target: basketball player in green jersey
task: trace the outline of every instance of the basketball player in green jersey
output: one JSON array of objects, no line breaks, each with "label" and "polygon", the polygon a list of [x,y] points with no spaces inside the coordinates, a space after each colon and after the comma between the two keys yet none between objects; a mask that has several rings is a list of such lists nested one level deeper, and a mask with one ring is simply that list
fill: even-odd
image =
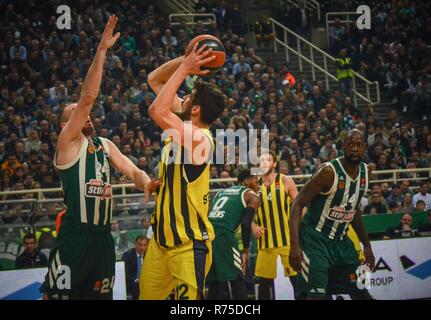
[{"label": "basketball player in green jersey", "polygon": [[[302,189],[293,203],[290,223],[291,241],[290,262],[292,266],[298,273],[295,293],[297,299],[327,299],[330,295],[339,294],[348,294],[354,299],[372,299],[367,290],[357,283],[357,272],[360,262],[352,241],[346,235],[347,228],[351,225],[362,243],[365,262],[372,271],[375,261],[368,235],[365,230],[361,214],[358,209],[361,198],[365,195],[369,184],[370,170],[362,160],[365,149],[364,137],[359,130],[353,129],[343,143],[344,156],[336,159],[322,166],[319,170]],[[307,206],[308,210],[301,222],[302,209]]]},{"label": "basketball player in green jersey", "polygon": [[60,177],[64,194],[64,201],[67,208],[56,242],[50,253],[48,272],[42,285],[40,291],[44,293],[44,299],[111,299],[115,276],[115,256],[113,239],[110,232],[112,215],[110,175],[110,164],[130,179],[143,191],[149,184],[150,179],[146,173],[138,169],[128,158],[121,154],[117,147],[109,140],[94,136],[94,128],[89,116],[93,104],[97,98],[102,77],[104,61],[107,50],[113,46],[119,37],[120,33],[112,34],[118,19],[111,15],[106,26],[92,64],[89,69],[82,87],[79,103],[67,105],[60,118],[62,130],[59,136],[54,162]]},{"label": "basketball player in green jersey", "polygon": [[[258,194],[258,180],[257,176],[252,176],[249,169],[243,169],[238,176],[238,185],[219,191],[213,200],[209,213],[209,219],[214,228],[215,238],[212,243],[213,249],[213,262],[206,280],[209,284],[208,300],[219,300],[224,298],[225,289],[228,288],[230,298],[234,300],[244,300],[247,298],[245,282],[243,278],[246,268],[249,252],[251,229],[251,223],[260,204],[260,198]],[[243,254],[241,259],[235,232],[241,224],[241,228],[243,247]]]}]

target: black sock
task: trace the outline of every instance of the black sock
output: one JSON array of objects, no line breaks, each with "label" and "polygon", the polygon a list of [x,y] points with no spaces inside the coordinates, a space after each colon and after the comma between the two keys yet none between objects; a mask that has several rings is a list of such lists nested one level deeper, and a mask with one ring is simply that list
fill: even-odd
[{"label": "black sock", "polygon": [[223,300],[224,288],[225,290],[226,283],[224,282],[210,282],[209,285],[208,295],[207,299],[210,300]]},{"label": "black sock", "polygon": [[232,281],[229,281],[231,297],[232,300],[246,300],[247,298],[246,288],[245,281],[240,275],[238,278]]},{"label": "black sock", "polygon": [[261,278],[259,279],[258,296],[258,300],[275,300],[274,279]]}]

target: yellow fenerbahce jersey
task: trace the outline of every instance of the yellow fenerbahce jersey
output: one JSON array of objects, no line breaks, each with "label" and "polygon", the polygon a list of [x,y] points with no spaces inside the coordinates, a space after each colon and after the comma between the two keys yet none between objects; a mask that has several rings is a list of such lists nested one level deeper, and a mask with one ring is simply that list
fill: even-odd
[{"label": "yellow fenerbahce jersey", "polygon": [[[154,234],[154,238],[161,247],[170,247],[177,246],[190,240],[208,240],[212,241],[214,238],[214,231],[212,226],[208,219],[209,203],[209,172],[210,164],[207,162],[201,165],[184,164],[184,157],[187,157],[184,147],[173,142],[171,138],[167,138],[162,153],[161,160],[159,164],[159,177],[162,184],[157,196],[155,212],[152,218],[152,223]],[[212,146],[211,155],[214,149],[214,144],[212,135],[209,130],[202,129],[203,133],[209,137]]]},{"label": "yellow fenerbahce jersey", "polygon": [[284,185],[282,182],[282,174],[277,174],[269,188],[267,188],[261,178],[259,181],[261,204],[257,214],[257,224],[264,227],[266,229],[264,235],[258,239],[258,249],[265,249],[285,246],[289,246],[290,243],[288,223],[290,211],[290,199],[286,194]]}]

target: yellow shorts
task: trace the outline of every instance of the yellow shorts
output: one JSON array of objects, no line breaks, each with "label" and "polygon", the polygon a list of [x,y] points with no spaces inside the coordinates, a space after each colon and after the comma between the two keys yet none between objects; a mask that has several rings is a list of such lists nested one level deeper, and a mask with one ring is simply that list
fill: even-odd
[{"label": "yellow shorts", "polygon": [[161,247],[154,239],[152,239],[146,252],[141,271],[140,280],[140,300],[164,300],[174,291],[176,300],[195,300],[203,298],[205,278],[210,268],[212,260],[212,249],[210,241],[189,241],[179,246],[168,248]]},{"label": "yellow shorts", "polygon": [[284,269],[284,273],[286,277],[290,276],[294,276],[297,274],[294,270],[289,264],[289,258],[290,246],[284,246],[282,247],[273,248],[265,249],[259,249],[257,256],[255,272],[255,276],[270,279],[275,279],[277,276],[277,261],[279,255]]}]

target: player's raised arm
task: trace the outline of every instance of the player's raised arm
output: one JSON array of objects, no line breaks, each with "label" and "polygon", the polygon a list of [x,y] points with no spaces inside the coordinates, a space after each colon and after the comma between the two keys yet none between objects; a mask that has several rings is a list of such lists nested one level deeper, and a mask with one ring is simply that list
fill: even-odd
[{"label": "player's raised arm", "polygon": [[[184,60],[184,55],[179,57],[171,60],[165,63],[161,66],[153,71],[148,75],[148,84],[154,92],[157,95],[168,81],[173,74],[178,68]],[[176,95],[175,95],[171,105],[171,110],[174,112],[181,110],[181,99]]]},{"label": "player's raised arm", "polygon": [[152,185],[149,190],[151,179],[145,171],[141,170],[128,158],[121,153],[115,144],[108,140],[106,140],[108,144],[110,149],[110,153],[109,157],[112,164],[116,169],[125,175],[135,184],[138,189],[145,191],[146,195],[146,202],[149,198],[154,189],[161,184],[160,181],[156,180],[153,182],[157,185]]},{"label": "player's raised arm", "polygon": [[113,31],[117,23],[118,18],[114,16],[110,16],[102,35],[101,40],[92,63],[88,71],[82,87],[79,102],[71,114],[70,119],[60,133],[58,144],[58,148],[66,150],[70,142],[76,140],[80,137],[81,131],[88,118],[93,105],[98,96],[103,72],[104,62],[107,50],[113,46],[119,37],[120,33],[113,35]]},{"label": "player's raised arm", "polygon": [[290,222],[289,220],[291,248],[289,258],[290,265],[297,271],[301,270],[302,251],[301,251],[299,234],[303,209],[317,196],[322,192],[328,192],[332,185],[334,180],[334,173],[330,166],[324,166],[308,181],[298,194],[293,202],[291,211]]},{"label": "player's raised arm", "polygon": [[[171,108],[177,91],[187,76],[191,74],[200,75],[207,75],[209,71],[200,69],[201,66],[215,59],[215,56],[207,56],[211,53],[211,49],[205,50],[206,46],[197,49],[198,43],[196,43],[192,51],[182,62],[170,78],[168,82],[164,85],[151,105],[149,109],[149,115],[163,130],[172,129],[176,130],[176,134],[172,136],[175,142],[180,144],[191,151],[193,155],[192,162],[195,164],[202,164],[207,160],[207,156],[203,155],[199,155],[199,159],[196,159],[193,153],[194,148],[203,143],[207,144],[209,150],[211,146],[209,139],[202,133],[200,128],[192,123],[185,125],[183,121],[179,116],[172,112]],[[189,112],[198,112],[196,108],[200,106],[193,106]],[[192,141],[185,142],[185,136]]]}]

